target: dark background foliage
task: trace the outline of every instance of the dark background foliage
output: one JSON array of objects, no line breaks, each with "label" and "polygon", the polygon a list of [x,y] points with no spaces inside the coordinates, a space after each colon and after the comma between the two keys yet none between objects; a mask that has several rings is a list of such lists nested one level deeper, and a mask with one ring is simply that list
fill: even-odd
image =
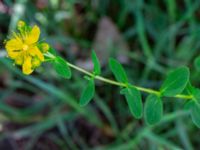
[{"label": "dark background foliage", "polygon": [[[51,149],[55,150],[60,149],[117,149],[121,150],[128,149],[186,149],[188,150],[200,148],[199,141],[199,130],[192,122],[184,108],[185,101],[180,99],[164,99],[164,109],[165,115],[160,123],[154,126],[147,126],[143,119],[137,120],[132,117],[126,104],[124,97],[120,96],[118,88],[110,85],[104,84],[100,82],[96,82],[96,92],[94,100],[87,107],[79,107],[78,101],[86,82],[81,73],[73,71],[73,76],[71,80],[66,80],[57,76],[51,65],[45,64],[39,68],[30,76],[23,76],[19,68],[13,66],[11,62],[3,56],[6,55],[3,42],[8,36],[15,29],[17,21],[21,19],[31,24],[37,24],[41,27],[42,38],[48,41],[51,46],[55,48],[62,57],[75,64],[88,70],[92,70],[92,65],[90,56],[91,50],[94,48],[102,64],[102,75],[109,78],[113,78],[107,63],[109,57],[113,57],[119,60],[123,64],[132,83],[138,85],[155,89],[159,88],[168,71],[179,66],[186,65],[190,67],[191,75],[190,79],[194,85],[199,86],[200,79],[199,73],[195,68],[193,64],[195,57],[199,55],[200,39],[200,0],[48,0],[5,0],[0,2],[0,90],[0,149],[21,149]],[[143,94],[144,99],[147,94]]]}]

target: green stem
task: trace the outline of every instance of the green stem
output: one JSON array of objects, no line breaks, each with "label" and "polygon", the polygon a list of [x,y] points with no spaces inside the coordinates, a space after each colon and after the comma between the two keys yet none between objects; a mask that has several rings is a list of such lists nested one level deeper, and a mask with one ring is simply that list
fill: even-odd
[{"label": "green stem", "polygon": [[[94,78],[94,79],[102,81],[106,83],[107,83],[121,87],[127,87],[127,84],[118,82],[110,79],[105,78],[101,76],[96,75],[98,76],[96,76],[92,73],[87,71],[84,69],[70,63],[66,61],[67,65],[72,68],[89,76]],[[133,87],[139,90],[140,91],[152,94],[160,95],[160,92],[152,89],[142,87],[133,85],[130,85],[128,86]],[[176,98],[187,99],[192,99],[193,96],[191,95],[185,95],[179,94],[172,97]]]}]

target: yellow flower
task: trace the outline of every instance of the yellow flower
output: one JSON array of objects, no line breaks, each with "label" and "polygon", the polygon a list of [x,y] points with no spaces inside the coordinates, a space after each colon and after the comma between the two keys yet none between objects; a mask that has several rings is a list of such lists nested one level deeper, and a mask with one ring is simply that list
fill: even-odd
[{"label": "yellow flower", "polygon": [[[36,26],[31,27],[26,25],[23,21],[19,21],[18,24],[18,28],[19,32],[15,32],[12,34],[12,38],[11,38],[7,41],[6,42],[5,47],[7,51],[8,57],[9,57],[14,60],[15,64],[22,66],[22,70],[24,74],[28,75],[31,74],[36,67],[40,66],[40,65],[44,60],[44,52],[43,50],[39,49],[39,44],[38,42],[40,34],[40,30],[38,26],[34,25]],[[47,50],[45,51],[46,53],[47,51]]]}]

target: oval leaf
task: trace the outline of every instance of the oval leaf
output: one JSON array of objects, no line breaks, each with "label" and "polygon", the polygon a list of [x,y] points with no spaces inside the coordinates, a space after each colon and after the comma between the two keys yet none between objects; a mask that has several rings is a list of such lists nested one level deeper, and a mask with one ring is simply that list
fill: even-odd
[{"label": "oval leaf", "polygon": [[87,105],[92,99],[94,96],[95,90],[95,86],[94,81],[95,80],[91,79],[86,87],[83,92],[80,99],[80,105],[83,106]]},{"label": "oval leaf", "polygon": [[193,99],[200,104],[200,89],[193,87],[192,96],[193,94]]},{"label": "oval leaf", "polygon": [[192,100],[187,101],[184,105],[184,109],[188,111],[192,109],[194,101]]},{"label": "oval leaf", "polygon": [[174,96],[181,93],[184,89],[186,86],[189,79],[189,69],[186,67],[181,67],[169,73],[166,79],[162,85],[160,91],[162,95],[167,96]]},{"label": "oval leaf", "polygon": [[145,103],[144,112],[145,121],[149,124],[151,125],[156,123],[160,121],[163,114],[163,107],[162,100],[157,96],[152,94],[148,96]]},{"label": "oval leaf", "polygon": [[185,89],[188,94],[193,96],[193,100],[199,103],[200,105],[200,89],[193,86],[192,86],[190,82],[189,81]]},{"label": "oval leaf", "polygon": [[125,70],[124,70],[122,65],[116,60],[112,58],[110,58],[109,62],[109,66],[117,81],[124,83],[127,83],[128,81],[128,80]]},{"label": "oval leaf", "polygon": [[141,95],[140,91],[139,91],[135,88],[126,88],[121,90],[121,94],[124,94],[130,110],[133,116],[138,119],[142,117],[143,109],[143,107]]},{"label": "oval leaf", "polygon": [[50,47],[48,51],[50,53],[54,55],[55,57],[57,54],[57,52],[54,48]]},{"label": "oval leaf", "polygon": [[191,111],[191,115],[193,123],[199,128],[200,128],[200,105],[198,103],[194,103],[192,106]]},{"label": "oval leaf", "polygon": [[71,77],[71,71],[69,67],[63,58],[59,57],[56,57],[54,61],[53,60],[53,64],[54,68],[59,75],[65,78],[70,79]]},{"label": "oval leaf", "polygon": [[95,75],[100,75],[101,73],[101,68],[99,60],[97,56],[96,55],[95,51],[93,49],[92,54],[92,59],[94,67],[93,72],[94,70]]}]

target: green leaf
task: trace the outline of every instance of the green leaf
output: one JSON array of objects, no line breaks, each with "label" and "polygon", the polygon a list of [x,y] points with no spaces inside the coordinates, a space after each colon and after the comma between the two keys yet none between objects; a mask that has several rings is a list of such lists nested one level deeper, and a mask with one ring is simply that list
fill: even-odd
[{"label": "green leaf", "polygon": [[97,56],[96,55],[95,51],[93,49],[92,54],[92,59],[94,67],[94,71],[95,75],[100,75],[101,73],[101,68],[99,60]]},{"label": "green leaf", "polygon": [[94,96],[95,90],[95,84],[93,79],[91,79],[86,87],[82,93],[80,100],[80,103],[78,103],[82,106],[85,106],[86,105],[91,101]]},{"label": "green leaf", "polygon": [[109,66],[115,77],[117,81],[124,83],[127,83],[128,81],[128,79],[125,71],[122,65],[116,60],[112,58],[110,58],[109,62]]},{"label": "green leaf", "polygon": [[52,62],[53,64],[53,66],[57,73],[61,76],[65,78],[70,79],[71,77],[71,71],[69,67],[63,58],[59,57],[56,57],[54,61]]},{"label": "green leaf", "polygon": [[192,86],[190,82],[189,81],[185,89],[188,94],[193,96],[193,100],[199,103],[200,105],[200,89],[193,86]]},{"label": "green leaf", "polygon": [[162,95],[167,96],[174,96],[181,93],[183,91],[187,84],[189,79],[189,69],[186,67],[181,67],[169,73],[160,90]]},{"label": "green leaf", "polygon": [[193,87],[194,88],[190,82],[189,80],[188,82],[185,89],[184,90],[188,95],[192,95],[193,91]]},{"label": "green leaf", "polygon": [[148,96],[145,103],[144,112],[145,121],[150,125],[152,125],[160,121],[163,114],[163,107],[162,100],[157,96],[152,94]]},{"label": "green leaf", "polygon": [[50,47],[48,51],[50,53],[54,55],[55,57],[57,54],[57,52],[54,48]]},{"label": "green leaf", "polygon": [[200,89],[196,88],[193,88],[193,93],[192,94],[196,102],[198,102],[200,105]]},{"label": "green leaf", "polygon": [[199,128],[200,128],[200,105],[199,104],[194,102],[194,103],[191,109],[191,115],[193,123]]},{"label": "green leaf", "polygon": [[185,102],[184,107],[184,109],[188,111],[189,109],[190,111],[192,107],[194,102],[193,100],[188,100],[190,101]]},{"label": "green leaf", "polygon": [[126,100],[128,104],[130,110],[133,116],[138,119],[142,117],[143,109],[143,107],[141,95],[140,91],[139,91],[135,88],[126,88],[122,89],[120,93],[125,95]]},{"label": "green leaf", "polygon": [[200,56],[199,56],[195,59],[194,63],[194,67],[195,65],[196,70],[200,72]]}]

